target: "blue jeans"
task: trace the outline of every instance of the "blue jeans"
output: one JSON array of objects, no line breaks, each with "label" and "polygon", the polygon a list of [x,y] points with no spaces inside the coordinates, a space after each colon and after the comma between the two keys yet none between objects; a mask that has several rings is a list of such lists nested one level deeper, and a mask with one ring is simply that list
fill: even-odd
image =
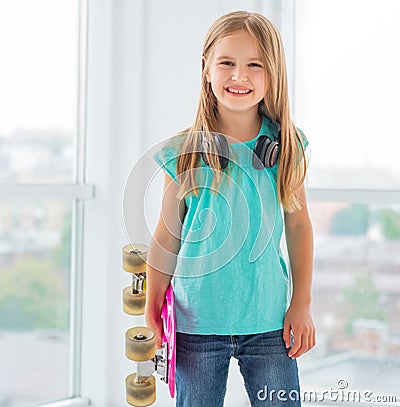
[{"label": "blue jeans", "polygon": [[282,336],[283,330],[251,335],[197,335],[177,333],[176,407],[223,407],[230,359],[232,356],[237,359],[244,381],[246,390],[253,407],[269,406],[300,407],[300,393],[298,375],[297,362],[289,357]]}]

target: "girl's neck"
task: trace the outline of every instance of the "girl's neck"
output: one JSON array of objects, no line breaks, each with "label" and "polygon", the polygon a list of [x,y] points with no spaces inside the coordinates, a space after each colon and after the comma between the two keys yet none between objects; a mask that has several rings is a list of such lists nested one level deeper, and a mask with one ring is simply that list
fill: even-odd
[{"label": "girl's neck", "polygon": [[231,140],[231,142],[241,142],[250,140],[257,136],[261,126],[262,120],[256,109],[255,111],[249,112],[240,113],[234,112],[223,112],[223,115],[219,111],[218,126],[218,131],[223,134],[231,137],[235,140]]}]

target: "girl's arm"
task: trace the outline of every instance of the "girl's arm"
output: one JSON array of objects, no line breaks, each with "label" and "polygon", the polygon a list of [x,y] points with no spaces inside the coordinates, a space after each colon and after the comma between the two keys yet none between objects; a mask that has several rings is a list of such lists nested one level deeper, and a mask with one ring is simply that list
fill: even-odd
[{"label": "girl's arm", "polygon": [[165,177],[161,210],[159,219],[150,243],[147,259],[146,279],[147,279],[146,299],[145,316],[148,327],[155,333],[156,341],[156,348],[161,348],[161,343],[162,327],[161,312],[166,290],[172,278],[176,264],[176,259],[181,243],[180,238],[182,225],[186,210],[184,200],[180,200],[176,197],[179,189],[179,187],[167,173]]},{"label": "girl's arm", "polygon": [[311,293],[313,262],[313,234],[311,222],[308,211],[304,186],[301,188],[301,197],[302,207],[298,210],[292,213],[285,213],[285,228],[286,240],[292,274],[293,284],[293,291],[290,305],[285,316],[283,337],[287,348],[290,346],[291,333],[293,336],[293,344],[288,356],[294,358],[298,357],[310,350],[316,344],[315,329],[310,312],[311,300]]}]

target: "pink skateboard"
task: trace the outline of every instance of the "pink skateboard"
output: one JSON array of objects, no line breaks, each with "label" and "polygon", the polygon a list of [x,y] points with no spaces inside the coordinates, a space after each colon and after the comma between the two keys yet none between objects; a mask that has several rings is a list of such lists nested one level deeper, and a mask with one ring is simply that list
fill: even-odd
[{"label": "pink skateboard", "polygon": [[163,346],[166,350],[166,363],[165,382],[168,384],[171,397],[174,398],[175,394],[176,347],[176,320],[174,304],[174,296],[172,286],[170,284],[166,291],[166,295],[162,310],[161,316],[163,320],[163,334],[162,338]]},{"label": "pink skateboard", "polygon": [[[161,349],[155,349],[155,334],[146,326],[136,326],[127,330],[125,334],[125,353],[127,358],[134,362],[134,372],[126,377],[126,399],[129,404],[136,407],[148,406],[154,403],[156,399],[156,384],[154,375],[155,371],[168,386],[171,397],[175,397],[176,339],[176,319],[174,305],[174,296],[171,283],[167,288],[161,314],[163,328],[162,337],[162,345]],[[132,285],[123,289],[123,306],[124,312],[130,315],[140,315],[144,313],[146,294],[146,275],[145,271],[148,246],[136,243],[134,247],[131,243],[123,247],[123,270],[132,273]]]}]

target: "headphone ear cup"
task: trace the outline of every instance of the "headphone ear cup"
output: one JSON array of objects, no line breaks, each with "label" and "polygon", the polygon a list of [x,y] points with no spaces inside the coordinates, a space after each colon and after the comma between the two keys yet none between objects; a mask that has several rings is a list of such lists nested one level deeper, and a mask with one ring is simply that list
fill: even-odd
[{"label": "headphone ear cup", "polygon": [[219,156],[220,166],[222,170],[226,168],[228,166],[229,158],[229,146],[226,137],[221,134],[217,133],[214,134],[215,138],[214,138]]},{"label": "headphone ear cup", "polygon": [[265,154],[268,147],[271,142],[271,140],[269,137],[261,135],[256,141],[253,151],[252,164],[255,169],[261,170],[265,168],[264,161]]},{"label": "headphone ear cup", "polygon": [[200,154],[202,159],[205,164],[205,165],[209,165],[206,152],[209,150],[209,142],[202,134],[201,138],[200,149]]},{"label": "headphone ear cup", "polygon": [[252,162],[254,168],[260,170],[266,168],[272,168],[276,163],[278,158],[279,152],[279,142],[274,140],[273,142],[270,137],[266,136],[260,136],[257,140],[255,146],[253,150],[253,158]]},{"label": "headphone ear cup", "polygon": [[279,143],[276,141],[272,141],[269,145],[266,152],[265,160],[266,168],[270,168],[274,167],[278,159],[279,153]]},{"label": "headphone ear cup", "polygon": [[[226,139],[222,134],[216,133],[212,133],[216,147],[219,158],[220,166],[222,170],[228,166],[229,160],[229,147],[228,143]],[[201,142],[202,147],[200,153],[203,160],[206,165],[209,165],[206,152],[209,150],[209,143],[207,139],[202,135],[202,144]]]}]

